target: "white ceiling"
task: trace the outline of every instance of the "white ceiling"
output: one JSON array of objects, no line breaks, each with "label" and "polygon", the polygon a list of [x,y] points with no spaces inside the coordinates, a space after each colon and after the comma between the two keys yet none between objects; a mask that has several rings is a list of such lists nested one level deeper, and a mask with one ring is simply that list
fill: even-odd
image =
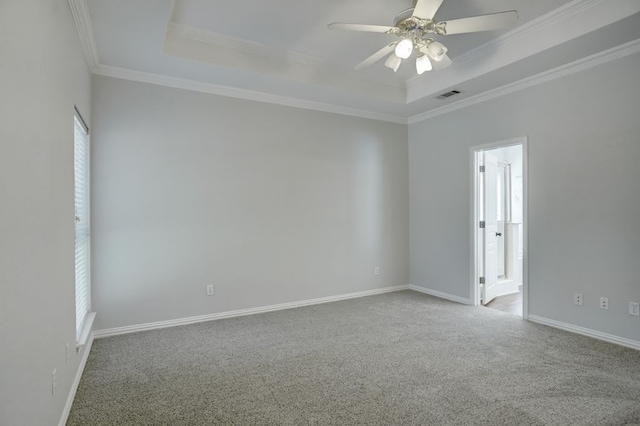
[{"label": "white ceiling", "polygon": [[[397,39],[394,35],[328,30],[326,26],[333,21],[390,25],[398,12],[413,6],[411,0],[274,0],[257,2],[248,0],[70,0],[92,72],[196,90],[402,122],[448,104],[478,95],[640,38],[640,0],[446,0],[436,16],[438,21],[516,9],[519,15],[518,25],[510,30],[439,37],[448,48],[454,63],[450,68],[417,76],[412,62],[404,63],[397,75],[383,66],[383,60],[361,71],[353,71],[354,66],[386,44]],[[452,89],[460,90],[462,94],[444,101],[435,99],[436,95]]]}]

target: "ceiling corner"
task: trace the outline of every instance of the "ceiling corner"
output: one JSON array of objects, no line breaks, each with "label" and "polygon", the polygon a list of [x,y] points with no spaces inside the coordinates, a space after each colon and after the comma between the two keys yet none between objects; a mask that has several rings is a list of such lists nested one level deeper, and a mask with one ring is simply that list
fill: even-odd
[{"label": "ceiling corner", "polygon": [[454,63],[445,74],[434,75],[426,79],[413,78],[407,81],[407,101],[410,103],[435,94],[468,80],[496,70],[510,64],[583,35],[624,18],[640,11],[640,2],[630,0],[623,2],[616,0],[574,0],[467,52],[454,58]]}]

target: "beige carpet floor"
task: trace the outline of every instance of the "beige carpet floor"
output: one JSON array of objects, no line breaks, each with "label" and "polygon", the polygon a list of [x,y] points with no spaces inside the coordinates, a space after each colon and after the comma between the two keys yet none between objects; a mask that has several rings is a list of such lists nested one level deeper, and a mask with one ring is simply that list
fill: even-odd
[{"label": "beige carpet floor", "polygon": [[640,424],[640,352],[524,321],[519,317],[487,308],[465,306],[410,291],[404,291],[357,299],[101,339],[95,341],[68,420],[68,425],[623,425]]}]

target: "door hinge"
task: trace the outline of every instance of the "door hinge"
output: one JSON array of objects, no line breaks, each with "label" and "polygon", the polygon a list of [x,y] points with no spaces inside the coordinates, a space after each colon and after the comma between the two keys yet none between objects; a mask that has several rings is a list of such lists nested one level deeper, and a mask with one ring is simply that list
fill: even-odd
[{"label": "door hinge", "polygon": [[480,284],[485,284],[485,277],[479,277],[479,280]]},{"label": "door hinge", "polygon": [[485,228],[485,221],[480,221],[479,226],[481,228]]},{"label": "door hinge", "polygon": [[485,172],[485,167],[486,166],[482,165],[480,166],[479,167],[479,171],[481,172]]}]

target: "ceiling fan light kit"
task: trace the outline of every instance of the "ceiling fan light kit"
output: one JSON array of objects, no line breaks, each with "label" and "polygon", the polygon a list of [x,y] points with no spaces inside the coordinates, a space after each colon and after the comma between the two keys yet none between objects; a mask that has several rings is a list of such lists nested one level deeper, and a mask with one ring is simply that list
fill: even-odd
[{"label": "ceiling fan light kit", "polygon": [[413,51],[414,45],[413,41],[408,39],[404,39],[398,43],[395,49],[395,55],[402,59],[406,59],[410,57]]},{"label": "ceiling fan light kit", "polygon": [[416,59],[416,70],[419,75],[420,75],[427,71],[431,71],[432,69],[432,64],[427,55],[422,55]]},{"label": "ceiling fan light kit", "polygon": [[432,41],[427,48],[427,52],[432,59],[437,62],[442,61],[448,50],[444,45],[436,41]]},{"label": "ceiling fan light kit", "polygon": [[384,65],[388,68],[392,69],[395,73],[398,70],[400,65],[401,65],[402,59],[399,57],[394,53],[392,53],[385,62],[386,63]]},{"label": "ceiling fan light kit", "polygon": [[396,72],[402,60],[410,58],[413,52],[418,52],[422,54],[416,58],[416,68],[418,75],[431,70],[433,66],[431,61],[440,62],[444,61],[437,69],[444,69],[453,62],[447,56],[448,49],[441,43],[429,37],[433,34],[437,36],[503,29],[514,25],[518,18],[517,11],[510,11],[440,22],[436,22],[433,18],[444,0],[415,0],[414,7],[401,12],[395,17],[392,28],[378,25],[371,25],[336,23],[329,24],[328,28],[354,31],[373,32],[392,34],[401,38],[401,42],[391,43],[384,47],[359,64],[355,68],[360,69],[373,64],[392,51],[390,55],[385,62],[385,66]]}]

